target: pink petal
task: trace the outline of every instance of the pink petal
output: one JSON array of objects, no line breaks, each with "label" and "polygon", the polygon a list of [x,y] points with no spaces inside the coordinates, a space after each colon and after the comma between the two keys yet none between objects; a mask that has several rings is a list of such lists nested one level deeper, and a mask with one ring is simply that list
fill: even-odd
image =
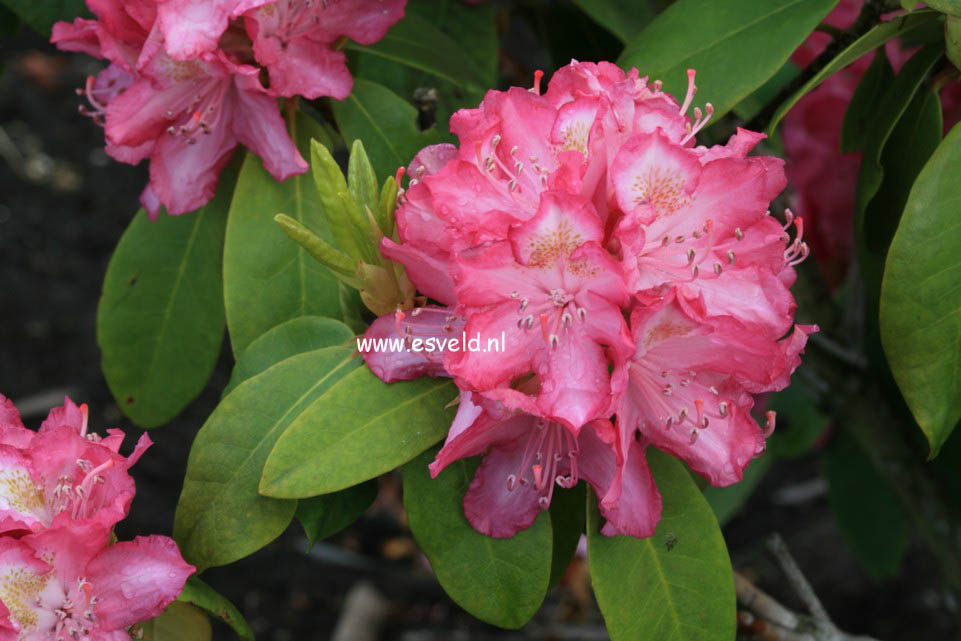
[{"label": "pink petal", "polygon": [[227,28],[228,14],[222,2],[217,1],[197,2],[193,0],[162,0],[158,3],[157,18],[164,36],[166,53],[175,60],[188,60],[215,49],[221,36]]},{"label": "pink petal", "polygon": [[417,153],[407,168],[407,173],[412,179],[419,180],[426,176],[436,174],[449,162],[455,159],[457,155],[457,149],[454,145],[446,143],[427,146]]},{"label": "pink petal", "polygon": [[118,543],[102,551],[87,566],[87,577],[93,585],[99,600],[97,611],[100,625],[107,629],[118,629],[159,615],[168,604],[178,597],[187,578],[197,570],[184,561],[175,542],[166,536],[136,537],[133,541]]},{"label": "pink petal", "polygon": [[525,448],[526,438],[519,438],[490,448],[477,470],[463,500],[465,517],[477,531],[495,538],[508,538],[531,526],[541,510],[539,503],[540,495],[533,484],[516,484],[512,490],[508,490],[508,476],[515,475],[521,466]]},{"label": "pink petal", "polygon": [[701,167],[696,154],[671,142],[661,131],[651,134],[636,135],[620,148],[611,168],[611,174],[619,206],[625,212],[632,212],[637,205],[648,204],[652,206],[657,217],[681,217],[683,207],[691,201],[701,173]]},{"label": "pink petal", "polygon": [[86,423],[86,418],[83,411],[68,397],[64,397],[64,406],[52,408],[47,417],[41,424],[39,431],[41,433],[60,428],[65,427],[69,428],[79,434]]},{"label": "pink petal", "polygon": [[[360,350],[365,362],[374,374],[387,383],[399,380],[410,380],[424,375],[439,377],[448,376],[443,364],[443,356],[451,338],[460,339],[465,320],[452,314],[452,309],[430,306],[418,308],[406,313],[384,315],[375,320],[360,341],[370,348]],[[415,339],[419,341],[416,347],[413,343]],[[377,341],[381,341],[379,349]]]},{"label": "pink petal", "polygon": [[[237,143],[226,127],[215,127],[209,134],[193,139],[197,142],[189,145],[183,138],[176,136],[164,136],[159,139],[151,157],[150,170],[150,187],[165,206],[168,214],[177,215],[197,210],[211,200],[215,194],[220,172],[229,161],[231,154]],[[146,207],[152,202],[148,198],[141,203]]]},{"label": "pink petal", "polygon": [[514,256],[518,263],[535,268],[553,266],[558,259],[564,260],[579,246],[589,241],[599,242],[603,239],[604,231],[599,217],[590,202],[580,197],[553,191],[542,194],[536,216],[511,230],[510,238]]},{"label": "pink petal", "polygon": [[254,75],[239,75],[235,75],[235,88],[230,98],[235,105],[232,127],[233,134],[239,142],[262,158],[265,169],[275,178],[282,181],[291,176],[304,173],[308,167],[290,137],[280,113],[275,99],[265,94]]},{"label": "pink petal", "polygon": [[450,268],[448,255],[433,255],[425,250],[419,249],[413,244],[398,244],[385,237],[380,244],[381,253],[388,258],[404,265],[408,277],[416,287],[418,291],[439,302],[446,305],[455,305],[457,301],[452,278],[449,272]]},{"label": "pink petal", "polygon": [[84,576],[90,577],[85,571],[90,560],[102,550],[108,546],[110,534],[110,528],[94,522],[72,522],[60,527],[55,527],[25,536],[21,540],[33,549],[37,557],[49,561],[62,585],[69,586],[75,584],[78,578]]},{"label": "pink petal", "polygon": [[0,534],[14,531],[38,529],[50,523],[51,516],[46,508],[42,488],[34,482],[30,461],[21,450],[7,445],[0,445]]}]

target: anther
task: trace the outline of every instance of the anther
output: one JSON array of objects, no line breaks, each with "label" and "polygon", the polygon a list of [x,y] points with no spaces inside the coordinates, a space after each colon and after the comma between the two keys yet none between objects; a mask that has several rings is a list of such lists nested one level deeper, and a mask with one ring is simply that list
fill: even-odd
[{"label": "anther", "polygon": [[765,424],[763,430],[763,434],[765,438],[770,437],[773,433],[775,429],[776,421],[776,411],[767,411],[765,414],[766,419]]},{"label": "anther", "polygon": [[728,403],[721,401],[718,406],[719,415],[723,418],[727,417],[728,413]]},{"label": "anther", "polygon": [[736,227],[734,231],[735,236],[738,241],[739,241],[743,240],[744,236],[744,234],[740,227]]},{"label": "anther", "polygon": [[728,263],[733,265],[736,261],[736,255],[734,251],[733,250],[729,250],[728,249],[727,254]]}]

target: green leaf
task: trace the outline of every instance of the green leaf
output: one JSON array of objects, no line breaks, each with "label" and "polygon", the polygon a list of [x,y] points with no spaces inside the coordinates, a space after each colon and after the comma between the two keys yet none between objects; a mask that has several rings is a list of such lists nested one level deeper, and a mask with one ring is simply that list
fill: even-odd
[{"label": "green leaf", "polygon": [[[275,214],[285,213],[329,242],[331,238],[321,211],[317,193],[309,174],[292,177],[281,183],[268,174],[254,155],[249,153],[242,167],[228,218],[223,266],[224,296],[228,329],[235,359],[256,338],[274,326],[292,318],[309,315],[342,317],[337,280],[303,249],[290,239],[274,221]],[[309,139],[326,137],[319,124],[299,112],[292,135],[302,155],[309,159]]]},{"label": "green leaf", "polygon": [[342,322],[328,318],[313,316],[305,316],[289,320],[269,330],[252,342],[241,355],[234,366],[229,383],[224,391],[224,396],[241,383],[285,359],[300,353],[343,344],[354,337],[354,332]]},{"label": "green leaf", "polygon": [[213,371],[223,342],[224,318],[221,260],[227,211],[235,177],[225,172],[216,196],[204,209],[177,217],[163,215],[151,222],[143,210],[137,213],[121,239],[108,266],[97,314],[97,340],[102,352],[102,370],[119,407],[137,424],[148,429],[161,425],[175,416],[202,391]]},{"label": "green leaf", "polygon": [[360,263],[358,259],[353,259],[341,252],[318,236],[312,231],[297,221],[284,214],[277,214],[273,219],[283,230],[286,235],[309,253],[313,258],[333,272],[335,276],[342,278],[354,278]]},{"label": "green leaf", "polygon": [[898,496],[891,490],[853,438],[845,431],[840,430],[824,453],[825,477],[828,483],[828,499],[836,520],[859,563],[875,579],[896,576],[912,531],[909,517],[901,506]]},{"label": "green leaf", "polygon": [[902,16],[876,26],[839,53],[830,63],[825,66],[777,109],[767,129],[769,135],[773,133],[779,123],[791,108],[805,95],[814,89],[830,76],[852,63],[865,54],[892,39],[909,35],[928,26],[940,17],[936,11],[917,11]]},{"label": "green leaf", "polygon": [[884,168],[882,164],[882,154],[889,138],[922,84],[926,75],[943,53],[943,42],[924,47],[907,62],[887,89],[868,128],[870,133],[869,144],[864,152],[859,171],[856,195],[855,228],[857,237],[860,241],[865,231],[865,215],[869,206],[881,187],[884,177]]},{"label": "green leaf", "polygon": [[[19,17],[6,7],[4,3],[0,2],[0,37],[5,38],[11,38],[17,35],[21,25],[21,21]],[[0,74],[3,70],[3,65],[0,63]]]},{"label": "green leaf", "polygon": [[404,466],[403,499],[412,533],[429,560],[442,587],[455,602],[477,618],[500,627],[513,629],[523,626],[537,611],[546,594],[552,563],[552,535],[550,517],[545,512],[539,515],[532,526],[510,538],[492,538],[478,532],[468,523],[463,513],[463,498],[477,466],[478,460],[455,461],[435,478],[429,478],[428,465],[437,451],[431,449]]},{"label": "green leaf", "polygon": [[215,617],[223,621],[234,630],[239,637],[245,641],[254,641],[253,633],[243,616],[229,600],[196,576],[192,576],[187,581],[183,591],[177,601],[188,603],[198,607]]},{"label": "green leaf", "polygon": [[961,69],[961,17],[951,16],[946,18],[945,27],[945,36],[946,54],[948,58],[957,69]]},{"label": "green leaf", "polygon": [[678,0],[659,15],[628,44],[619,60],[621,67],[637,67],[643,75],[664,81],[664,90],[683,100],[687,87],[686,69],[693,68],[698,72],[698,102],[711,102],[715,108],[715,117],[719,118],[773,76],[825,15],[833,9],[838,0],[768,0],[760,4],[755,0],[715,0],[708,3],[701,0]]},{"label": "green leaf", "polygon": [[753,461],[745,468],[742,481],[723,487],[706,486],[703,490],[704,497],[710,505],[720,526],[724,526],[731,518],[735,516],[763,479],[775,457],[770,453],[766,453]]},{"label": "green leaf", "polygon": [[359,52],[352,59],[355,76],[383,85],[402,98],[414,101],[419,111],[419,127],[430,130],[435,142],[456,142],[448,130],[448,122],[451,115],[462,107],[475,107],[482,99],[486,89],[496,85],[499,54],[499,41],[495,22],[496,8],[489,2],[471,5],[459,0],[409,0],[405,11],[428,21],[460,45],[484,76],[485,81],[480,89],[465,89],[462,85],[446,81],[425,72],[408,67],[402,67],[382,57]]},{"label": "green leaf", "polygon": [[142,634],[135,637],[148,641],[210,641],[213,631],[209,618],[203,611],[196,607],[187,603],[176,601],[169,604],[165,610],[159,616],[138,625]]},{"label": "green leaf", "polygon": [[375,173],[364,148],[362,141],[355,140],[351,149],[348,167],[348,180],[349,190],[355,201],[362,208],[366,207],[375,217],[382,231],[386,228],[385,216],[380,212],[380,190]]},{"label": "green leaf", "polygon": [[749,121],[758,115],[765,107],[769,103],[777,97],[778,93],[797,77],[801,70],[793,62],[789,61],[780,68],[773,76],[760,87],[742,100],[733,108],[733,112],[744,121]]},{"label": "green leaf", "polygon": [[296,516],[301,523],[311,546],[318,541],[337,533],[355,521],[373,502],[377,496],[378,486],[376,480],[370,480],[355,486],[333,493],[300,500],[297,507]]},{"label": "green leaf", "polygon": [[961,16],[961,0],[925,0],[925,4],[931,8],[943,13],[953,16]]},{"label": "green leaf", "polygon": [[884,49],[879,47],[869,68],[862,78],[849,103],[844,116],[840,146],[841,152],[846,153],[864,150],[870,143],[870,126],[884,92],[893,81],[894,73]]},{"label": "green leaf", "polygon": [[380,41],[371,45],[361,45],[351,41],[346,45],[347,49],[369,54],[425,72],[471,91],[483,91],[488,85],[488,80],[475,63],[465,52],[458,43],[428,21],[415,14],[410,13],[394,25]]},{"label": "green leaf", "polygon": [[61,20],[71,22],[77,17],[91,17],[86,8],[83,0],[46,0],[42,2],[33,2],[29,0],[2,0],[2,4],[15,14],[24,22],[45,37],[49,37],[54,23]]},{"label": "green leaf", "polygon": [[616,36],[623,43],[629,43],[655,16],[655,12],[649,2],[640,2],[628,3],[623,0],[574,0],[574,4],[593,20]]},{"label": "green leaf", "polygon": [[294,515],[297,502],[259,496],[258,486],[265,461],[275,442],[287,428],[334,384],[361,364],[352,347],[329,347],[292,356],[240,384],[220,402],[198,433],[189,455],[183,489],[176,511],[174,533],[186,560],[201,568],[227,564],[258,550],[282,533]]},{"label": "green leaf", "polygon": [[[367,228],[367,220],[362,216],[358,221],[359,208],[350,206],[352,198],[347,182],[339,165],[333,157],[329,149],[317,141],[312,141],[311,146],[311,169],[322,212],[333,237],[337,247],[355,259],[372,261],[365,251],[364,240],[360,233]],[[348,273],[355,273],[356,265]],[[325,263],[324,259],[315,254],[318,259]]]},{"label": "green leaf", "polygon": [[883,180],[875,197],[869,202],[863,219],[871,223],[863,225],[864,241],[869,250],[881,256],[885,255],[895,232],[911,188],[920,172],[941,141],[943,128],[941,104],[938,94],[932,90],[923,90],[916,94],[888,138],[881,155],[880,164],[883,169]]},{"label": "green leaf", "polygon": [[273,448],[267,460],[260,485],[261,494],[280,498],[298,498],[330,493],[375,477],[409,461],[445,436],[453,417],[453,410],[444,406],[457,397],[457,390],[449,380],[429,378],[386,384],[364,367],[351,372],[335,383],[294,421]]},{"label": "green leaf", "polygon": [[958,219],[961,197],[958,187],[958,177],[961,173],[961,127],[956,126],[938,147],[919,175],[912,188],[898,228],[888,252],[881,291],[880,324],[882,343],[893,374],[906,401],[929,442],[933,459],[961,416],[961,289],[957,286],[961,275],[961,223]]},{"label": "green leaf", "polygon": [[553,546],[551,572],[549,585],[554,586],[562,579],[575,555],[580,538],[585,531],[586,509],[586,482],[582,482],[570,489],[555,488],[550,507],[551,523],[553,535]]},{"label": "green leaf", "polygon": [[589,564],[594,591],[612,641],[717,641],[734,639],[736,606],[731,564],[723,538],[712,511],[690,475],[676,459],[649,448],[648,460],[663,499],[663,513],[655,534],[643,540],[625,536],[607,537],[600,534],[600,517],[593,497],[588,515],[587,535]]},{"label": "green leaf", "polygon": [[410,104],[385,87],[362,78],[356,78],[352,94],[343,101],[332,103],[335,118],[345,138],[350,144],[359,139],[363,141],[370,160],[378,176],[393,176],[399,167],[407,165],[422,147],[441,141],[435,130],[420,132],[417,127],[417,110]]}]

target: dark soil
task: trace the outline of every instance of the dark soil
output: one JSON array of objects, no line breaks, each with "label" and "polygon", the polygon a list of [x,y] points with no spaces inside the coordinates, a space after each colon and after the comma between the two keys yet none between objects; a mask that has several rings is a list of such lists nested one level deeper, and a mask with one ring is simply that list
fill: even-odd
[{"label": "dark soil", "polygon": [[[146,168],[117,164],[104,156],[102,129],[76,112],[80,100],[73,92],[99,65],[80,56],[61,55],[37,38],[26,34],[2,44],[0,88],[0,314],[0,392],[19,402],[44,393],[64,394],[90,405],[92,426],[124,428],[132,441],[141,432],[120,413],[102,377],[95,337],[95,313],[102,280],[110,254],[137,206],[137,197],[146,179]],[[594,639],[602,629],[596,605],[583,595],[583,572],[572,570],[566,587],[554,589],[535,621],[522,631],[506,632],[481,624],[452,603],[438,587],[397,515],[397,479],[385,478],[379,502],[360,521],[307,556],[305,541],[297,525],[261,552],[230,566],[209,570],[203,577],[237,604],[262,640],[326,640],[336,625],[345,596],[357,582],[369,581],[392,603],[383,639],[408,641],[514,639]],[[832,519],[824,494],[814,484],[810,498],[785,506],[782,491],[818,480],[819,464],[812,458],[776,464],[740,514],[725,529],[735,565],[793,608],[801,607],[765,551],[763,540],[773,531],[781,532],[827,608],[843,630],[872,635],[884,641],[948,640],[957,637],[957,605],[945,599],[933,562],[918,544],[912,546],[899,577],[876,584],[859,569]],[[121,539],[149,533],[169,534],[192,437],[215,405],[232,366],[227,349],[207,390],[177,419],[150,434],[156,444],[133,470],[139,488],[129,518],[117,528]],[[28,424],[38,425],[47,408],[25,417]],[[218,638],[231,638],[228,631],[218,628]]]}]

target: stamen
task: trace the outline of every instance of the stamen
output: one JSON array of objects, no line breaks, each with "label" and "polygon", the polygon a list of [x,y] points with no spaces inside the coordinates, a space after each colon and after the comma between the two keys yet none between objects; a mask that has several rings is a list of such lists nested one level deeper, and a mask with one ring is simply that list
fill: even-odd
[{"label": "stamen", "polygon": [[773,433],[775,429],[776,423],[776,411],[768,411],[764,413],[766,418],[765,424],[763,428],[763,434],[765,438],[770,437]]},{"label": "stamen", "polygon": [[687,69],[688,85],[687,91],[684,102],[680,108],[679,114],[684,115],[689,107],[697,90],[695,83],[696,70],[692,69]]},{"label": "stamen", "polygon": [[541,70],[536,70],[534,73],[534,80],[533,87],[529,91],[537,95],[540,95],[540,84],[545,72]]},{"label": "stamen", "polygon": [[82,415],[82,421],[81,425],[80,434],[82,437],[86,437],[88,426],[89,409],[87,403],[83,403],[78,407]]}]

